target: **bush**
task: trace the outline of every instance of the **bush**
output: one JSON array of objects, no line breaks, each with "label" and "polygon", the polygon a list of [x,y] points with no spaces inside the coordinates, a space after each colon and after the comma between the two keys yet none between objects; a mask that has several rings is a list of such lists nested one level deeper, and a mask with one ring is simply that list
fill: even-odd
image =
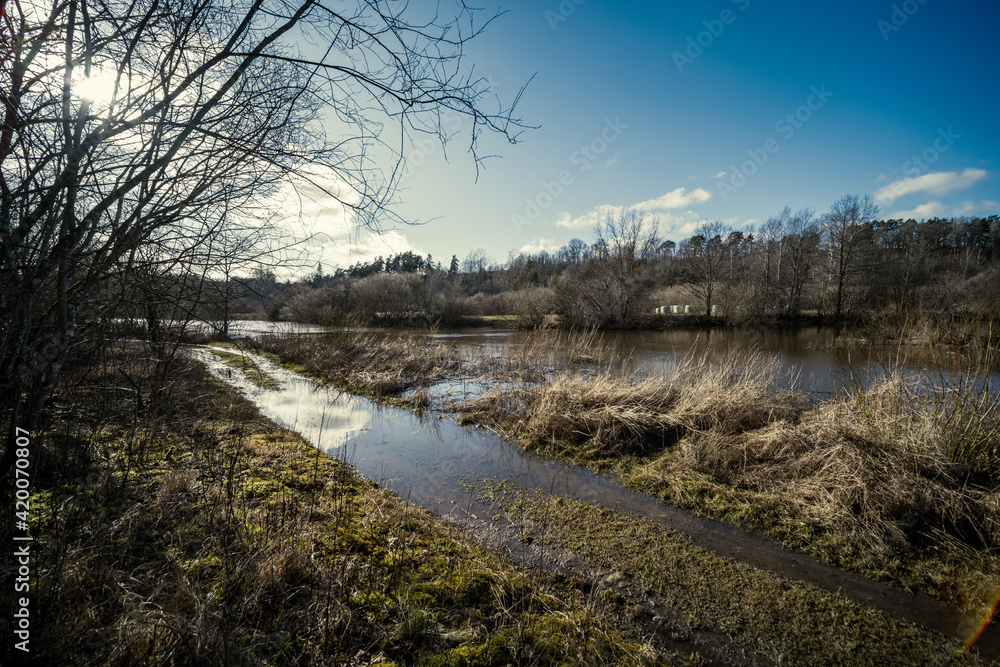
[{"label": "bush", "polygon": [[553,289],[541,287],[531,287],[503,294],[502,309],[503,314],[516,316],[518,326],[524,328],[535,328],[540,326],[544,323],[546,316],[553,312],[555,305],[555,294]]}]

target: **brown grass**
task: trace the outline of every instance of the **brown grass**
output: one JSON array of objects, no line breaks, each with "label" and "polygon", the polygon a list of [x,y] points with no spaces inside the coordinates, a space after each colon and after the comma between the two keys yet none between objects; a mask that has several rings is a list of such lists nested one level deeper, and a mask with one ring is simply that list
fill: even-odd
[{"label": "brown grass", "polygon": [[798,408],[792,396],[777,396],[770,387],[777,368],[775,359],[757,354],[743,357],[729,356],[719,364],[690,357],[672,374],[646,375],[610,368],[595,372],[559,374],[549,381],[537,385],[495,389],[460,406],[473,418],[484,420],[518,434],[532,448],[568,448],[584,459],[593,460],[625,454],[649,454],[677,441],[686,433],[710,430],[729,433],[755,428],[781,417],[794,418]]},{"label": "brown grass", "polygon": [[[673,373],[646,377],[610,370],[594,374],[562,374],[536,385],[496,388],[460,406],[467,420],[487,421],[520,439],[527,447],[601,468],[615,468],[626,482],[675,504],[769,533],[791,545],[811,551],[833,563],[913,586],[972,609],[994,599],[1000,580],[1000,477],[996,462],[996,397],[988,399],[966,386],[966,401],[951,395],[933,400],[926,391],[919,401],[894,377],[819,405],[774,389],[775,360],[755,354],[716,361],[689,358]],[[957,434],[967,436],[964,446],[955,445]]]},{"label": "brown grass", "polygon": [[620,367],[627,359],[602,337],[597,329],[567,329],[551,327],[535,329],[519,338],[517,344],[506,344],[496,347],[478,347],[462,360],[462,371],[465,375],[476,377],[482,381],[498,381],[504,383],[513,381],[538,382],[557,373],[585,368],[611,369]]},{"label": "brown grass", "polygon": [[918,376],[907,374],[903,366],[894,359],[875,368],[867,367],[861,372],[851,369],[851,385],[842,392],[853,416],[871,440],[891,449],[904,450],[921,457],[944,460],[967,469],[968,473],[997,481],[1000,470],[1000,391],[990,383],[990,374],[996,367],[996,353],[991,348],[971,361],[967,357],[951,356],[952,362],[945,370],[922,373]]},{"label": "brown grass", "polygon": [[345,330],[317,336],[266,337],[260,342],[259,349],[279,356],[282,362],[295,364],[306,372],[324,379],[346,390],[378,398],[394,396],[414,386],[425,386],[448,376],[458,365],[457,355],[445,345],[429,343],[424,336],[380,335],[376,333]]}]

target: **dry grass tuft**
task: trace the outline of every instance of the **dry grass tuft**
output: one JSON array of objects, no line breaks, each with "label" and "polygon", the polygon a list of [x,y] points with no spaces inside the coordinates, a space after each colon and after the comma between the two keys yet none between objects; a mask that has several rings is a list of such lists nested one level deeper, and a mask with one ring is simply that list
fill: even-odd
[{"label": "dry grass tuft", "polygon": [[909,452],[911,456],[922,457],[937,464],[950,463],[966,467],[970,473],[993,477],[993,481],[1000,481],[1000,393],[990,382],[990,371],[995,365],[991,354],[981,362],[971,367],[956,363],[949,371],[915,376],[894,365],[865,371],[864,378],[852,373],[852,384],[844,393],[843,399],[853,420],[872,441],[887,448]]},{"label": "dry grass tuft", "polygon": [[465,372],[503,381],[516,380],[537,382],[560,371],[570,371],[582,367],[605,369],[621,366],[625,359],[595,328],[585,329],[535,328],[519,344],[477,348],[464,362]]},{"label": "dry grass tuft", "polygon": [[538,385],[523,387],[498,387],[458,407],[475,419],[484,420],[518,434],[532,447],[572,452],[578,458],[593,460],[625,454],[648,454],[675,443],[688,432],[710,430],[727,433],[753,429],[782,418],[794,419],[799,408],[790,397],[775,395],[771,387],[777,366],[773,358],[756,354],[743,357],[729,356],[718,362],[690,358],[673,374],[645,375],[610,369],[588,374],[562,374]]},{"label": "dry grass tuft", "polygon": [[921,387],[895,373],[822,404],[774,388],[776,361],[755,353],[714,361],[689,357],[672,373],[647,377],[612,369],[590,375],[564,373],[535,385],[496,388],[459,406],[468,421],[486,421],[520,438],[528,447],[597,467],[614,467],[627,483],[681,506],[769,533],[792,546],[805,549],[843,567],[860,568],[973,609],[996,597],[990,586],[1000,584],[1000,566],[996,557],[1000,542],[997,395],[976,375],[959,376],[948,389]]},{"label": "dry grass tuft", "polygon": [[283,362],[296,364],[309,373],[325,379],[346,390],[379,398],[395,396],[412,387],[429,384],[446,377],[458,366],[457,354],[445,345],[429,343],[424,336],[383,336],[373,332],[361,332],[345,330],[317,336],[268,337],[259,342],[260,349],[278,356]]}]

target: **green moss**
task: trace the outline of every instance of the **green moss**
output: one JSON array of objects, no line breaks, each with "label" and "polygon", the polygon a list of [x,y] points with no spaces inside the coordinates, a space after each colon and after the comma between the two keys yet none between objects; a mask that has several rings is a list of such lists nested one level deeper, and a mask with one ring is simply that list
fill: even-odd
[{"label": "green moss", "polygon": [[262,370],[242,353],[237,354],[215,349],[211,349],[212,354],[234,369],[238,370],[252,383],[256,386],[264,389],[273,390],[277,390],[281,387],[280,383],[271,376]]},{"label": "green moss", "polygon": [[[53,527],[60,512],[68,510],[64,505],[64,501],[74,496],[77,487],[73,485],[63,485],[56,488],[35,493],[30,496],[28,501],[29,509],[29,523],[34,531],[45,531]],[[67,508],[72,512],[73,504]]]},{"label": "green moss", "polygon": [[185,573],[189,576],[196,579],[215,579],[224,566],[224,564],[220,556],[216,554],[208,554],[188,561],[183,566]]},{"label": "green moss", "polygon": [[[609,619],[586,607],[578,590],[554,589],[501,560],[428,513],[402,502],[340,461],[321,455],[298,437],[261,417],[244,399],[203,373],[174,394],[177,403],[163,408],[170,421],[136,425],[129,414],[112,423],[88,447],[103,454],[68,484],[34,494],[32,516],[45,528],[39,540],[39,559],[61,565],[45,570],[37,604],[47,622],[39,624],[40,665],[83,660],[89,664],[234,663],[250,660],[265,664],[316,665],[364,662],[384,664],[519,664],[532,655],[546,656],[536,664],[557,664],[568,655],[587,655],[589,638],[568,632],[577,625],[591,634],[614,637]],[[640,651],[633,642],[614,638],[614,654],[634,664]],[[80,425],[70,423],[65,430],[80,432]]]},{"label": "green moss", "polygon": [[281,483],[275,480],[252,479],[244,481],[241,485],[240,492],[242,497],[248,499],[261,499],[265,500],[270,498],[281,491],[286,488]]},{"label": "green moss", "polygon": [[734,637],[746,645],[771,645],[793,664],[829,664],[850,655],[857,664],[941,664],[962,650],[959,643],[806,585],[790,582],[713,555],[693,545],[688,539],[653,522],[571,500],[557,501],[542,494],[516,494],[508,501],[512,511],[546,531],[540,539],[581,552],[593,565],[634,574],[649,592],[660,596],[683,615],[690,629],[705,628]]}]

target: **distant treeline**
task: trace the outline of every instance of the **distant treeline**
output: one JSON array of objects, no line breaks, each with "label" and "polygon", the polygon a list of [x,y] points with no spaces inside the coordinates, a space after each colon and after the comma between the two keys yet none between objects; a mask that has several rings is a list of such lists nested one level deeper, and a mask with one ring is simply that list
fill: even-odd
[{"label": "distant treeline", "polygon": [[522,326],[536,326],[548,321],[570,326],[629,327],[662,325],[666,320],[654,313],[660,305],[686,304],[697,314],[721,313],[728,323],[759,323],[819,319],[830,322],[863,321],[874,316],[916,314],[990,319],[1000,316],[1000,216],[916,220],[879,219],[872,199],[850,195],[840,199],[820,217],[809,209],[793,212],[787,207],[756,228],[737,230],[719,222],[702,224],[692,236],[677,243],[662,237],[654,219],[640,211],[624,209],[604,217],[589,242],[576,238],[554,252],[512,253],[505,262],[496,262],[480,249],[460,261],[453,255],[448,265],[408,252],[324,273],[320,266],[312,277],[293,283],[280,283],[265,271],[242,292],[240,311],[281,319],[326,324],[460,323],[476,316],[508,316]]}]

